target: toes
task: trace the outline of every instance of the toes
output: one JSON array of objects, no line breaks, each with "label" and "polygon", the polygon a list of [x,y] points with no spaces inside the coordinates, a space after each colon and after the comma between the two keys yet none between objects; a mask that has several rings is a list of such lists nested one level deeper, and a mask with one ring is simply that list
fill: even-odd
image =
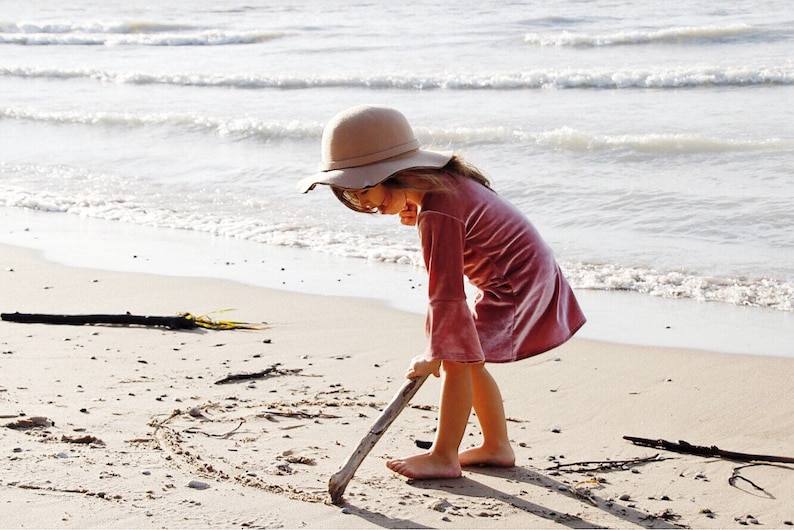
[{"label": "toes", "polygon": [[391,470],[398,473],[403,474],[406,468],[406,463],[402,460],[394,460],[392,461],[387,461],[385,466]]}]

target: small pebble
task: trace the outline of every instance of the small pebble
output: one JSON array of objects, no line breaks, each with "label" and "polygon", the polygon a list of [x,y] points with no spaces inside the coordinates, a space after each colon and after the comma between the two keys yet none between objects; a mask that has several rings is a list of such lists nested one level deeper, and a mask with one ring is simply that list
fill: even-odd
[{"label": "small pebble", "polygon": [[552,433],[560,433],[561,431],[560,427],[554,426],[551,430]]},{"label": "small pebble", "polygon": [[341,513],[344,514],[348,514],[352,513],[352,512],[349,507],[344,507],[341,509]]},{"label": "small pebble", "polygon": [[13,447],[13,452],[18,453],[23,451],[23,449],[19,447],[15,447],[14,449]]},{"label": "small pebble", "polygon": [[147,470],[143,470],[141,473],[144,475],[148,476],[151,475],[151,471]]},{"label": "small pebble", "polygon": [[429,506],[432,510],[439,512],[447,512],[445,511],[453,506],[447,501],[442,499],[438,499]]},{"label": "small pebble", "polygon": [[66,459],[70,457],[64,452],[60,452],[56,454],[56,457],[59,458]]},{"label": "small pebble", "polygon": [[622,494],[619,498],[619,500],[624,501],[629,501],[630,499],[630,495],[628,494]]},{"label": "small pebble", "polygon": [[207,483],[202,481],[196,480],[192,480],[188,483],[187,487],[195,489],[202,490],[208,489],[211,486]]}]

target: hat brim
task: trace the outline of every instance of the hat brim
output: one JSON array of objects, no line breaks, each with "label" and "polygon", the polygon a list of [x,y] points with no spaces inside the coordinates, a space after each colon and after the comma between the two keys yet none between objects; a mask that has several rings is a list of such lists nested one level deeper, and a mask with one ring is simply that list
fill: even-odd
[{"label": "hat brim", "polygon": [[426,168],[442,168],[453,158],[454,152],[442,152],[418,149],[409,153],[395,157],[379,162],[362,166],[323,171],[300,180],[297,185],[297,190],[302,193],[306,193],[314,188],[318,184],[323,184],[345,189],[363,189],[375,186],[396,173],[407,169]]}]

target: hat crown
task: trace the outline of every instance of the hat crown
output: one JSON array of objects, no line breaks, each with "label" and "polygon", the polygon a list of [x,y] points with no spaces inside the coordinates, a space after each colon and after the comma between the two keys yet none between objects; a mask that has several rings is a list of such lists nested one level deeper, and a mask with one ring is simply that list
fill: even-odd
[{"label": "hat crown", "polygon": [[381,106],[361,105],[344,111],[335,116],[325,127],[322,140],[322,159],[319,170],[326,171],[363,166],[385,160],[417,150],[420,145],[404,115],[395,109]]}]

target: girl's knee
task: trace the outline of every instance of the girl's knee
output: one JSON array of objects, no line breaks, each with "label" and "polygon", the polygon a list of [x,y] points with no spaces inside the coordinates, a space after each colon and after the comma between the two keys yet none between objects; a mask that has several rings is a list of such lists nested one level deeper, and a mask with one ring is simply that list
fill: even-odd
[{"label": "girl's knee", "polygon": [[442,369],[447,373],[459,373],[470,374],[485,368],[484,367],[484,363],[480,362],[476,363],[465,363],[448,360],[442,360]]}]

